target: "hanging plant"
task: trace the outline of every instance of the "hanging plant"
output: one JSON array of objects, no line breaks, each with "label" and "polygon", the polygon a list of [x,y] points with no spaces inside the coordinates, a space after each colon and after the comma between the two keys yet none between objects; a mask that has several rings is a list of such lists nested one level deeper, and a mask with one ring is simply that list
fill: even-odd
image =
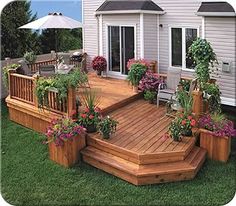
[{"label": "hanging plant", "polygon": [[9,76],[9,70],[15,70],[21,66],[18,64],[12,64],[7,66],[6,66],[2,68],[3,74],[2,78],[4,86],[7,88],[9,87],[8,74]]}]

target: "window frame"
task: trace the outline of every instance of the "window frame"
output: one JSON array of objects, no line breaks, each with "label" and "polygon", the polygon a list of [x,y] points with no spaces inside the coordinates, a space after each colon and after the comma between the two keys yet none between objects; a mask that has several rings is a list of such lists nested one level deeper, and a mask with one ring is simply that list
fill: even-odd
[{"label": "window frame", "polygon": [[[197,37],[200,37],[200,27],[198,26],[185,26],[171,25],[173,26],[169,26],[169,67],[174,68],[180,68],[184,71],[187,71],[194,72],[194,69],[191,69],[186,67],[186,29],[196,29],[197,31]],[[176,29],[174,28],[183,30],[182,31],[182,67],[172,66],[172,29]]]}]

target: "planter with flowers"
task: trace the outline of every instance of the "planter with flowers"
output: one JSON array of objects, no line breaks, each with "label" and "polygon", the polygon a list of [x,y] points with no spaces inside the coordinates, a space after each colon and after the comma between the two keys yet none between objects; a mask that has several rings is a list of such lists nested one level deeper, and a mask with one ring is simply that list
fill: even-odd
[{"label": "planter with flowers", "polygon": [[107,66],[107,62],[105,58],[101,56],[96,56],[92,61],[92,67],[97,73],[97,75],[101,76],[101,73],[106,70]]},{"label": "planter with flowers", "polygon": [[80,114],[78,118],[78,123],[86,128],[87,133],[93,133],[97,131],[97,125],[100,121],[101,117],[101,112],[100,108],[96,107],[97,108],[88,109],[90,108],[85,108],[83,112],[81,113]]},{"label": "planter with flowers", "polygon": [[44,143],[48,144],[49,148],[49,153],[50,159],[66,167],[70,167],[72,166],[79,161],[80,157],[80,152],[86,145],[84,128],[82,127],[71,119],[69,118],[61,118],[63,119],[54,120],[52,121],[51,126],[48,127],[46,134],[48,140]]},{"label": "planter with flowers", "polygon": [[183,136],[188,136],[188,137],[192,136],[192,128],[196,126],[196,121],[193,115],[192,114],[188,115],[181,113],[177,116],[177,121],[180,123],[181,133]]},{"label": "planter with flowers", "polygon": [[208,114],[203,116],[199,119],[200,133],[200,147],[204,148],[206,149],[208,153],[208,157],[211,159],[221,161],[226,163],[228,159],[230,154],[231,148],[231,137],[235,136],[236,134],[236,129],[235,131],[233,122],[225,118],[224,115],[215,113],[213,114]]},{"label": "planter with flowers", "polygon": [[98,123],[98,128],[99,132],[103,137],[105,139],[109,139],[112,134],[115,133],[118,122],[114,120],[108,116],[104,118]]}]

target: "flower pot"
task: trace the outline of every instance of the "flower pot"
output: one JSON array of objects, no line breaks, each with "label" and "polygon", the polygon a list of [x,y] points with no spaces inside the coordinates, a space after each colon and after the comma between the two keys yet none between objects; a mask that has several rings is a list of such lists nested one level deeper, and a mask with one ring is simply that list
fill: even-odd
[{"label": "flower pot", "polygon": [[105,139],[109,139],[110,137],[110,133],[103,133],[103,138]]},{"label": "flower pot", "polygon": [[215,84],[217,80],[215,79],[210,79],[208,82],[211,84]]},{"label": "flower pot", "polygon": [[98,76],[101,76],[102,72],[103,71],[97,70],[96,72]]},{"label": "flower pot", "polygon": [[89,126],[85,126],[87,134],[88,133],[93,133],[97,131],[97,129],[95,125],[87,125]]},{"label": "flower pot", "polygon": [[51,160],[57,163],[66,167],[70,167],[74,165],[76,163],[80,161],[80,151],[86,146],[85,135],[77,135],[70,140],[63,142],[65,143],[61,146],[55,146],[57,145],[53,142],[51,142],[48,144],[49,152],[49,156]]},{"label": "flower pot", "polygon": [[192,135],[192,130],[190,128],[190,130],[183,132],[182,135],[187,137],[191,137]]},{"label": "flower pot", "polygon": [[208,156],[211,159],[224,162],[227,162],[228,159],[230,154],[231,146],[231,138],[227,137],[220,137],[216,136],[210,131],[204,129],[200,129],[200,147],[201,147],[207,150]]}]

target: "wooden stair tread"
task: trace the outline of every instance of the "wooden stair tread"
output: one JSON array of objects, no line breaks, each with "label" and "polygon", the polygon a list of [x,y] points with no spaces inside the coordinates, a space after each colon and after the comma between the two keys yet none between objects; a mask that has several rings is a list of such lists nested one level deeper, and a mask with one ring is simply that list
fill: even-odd
[{"label": "wooden stair tread", "polygon": [[94,159],[100,162],[135,176],[138,177],[158,175],[162,175],[180,173],[193,172],[205,156],[205,151],[197,147],[194,147],[193,152],[192,150],[186,159],[186,160],[174,162],[159,163],[155,164],[141,165],[136,164],[124,159],[103,151],[102,151],[91,146],[89,146],[83,150],[82,153],[84,155]]}]

